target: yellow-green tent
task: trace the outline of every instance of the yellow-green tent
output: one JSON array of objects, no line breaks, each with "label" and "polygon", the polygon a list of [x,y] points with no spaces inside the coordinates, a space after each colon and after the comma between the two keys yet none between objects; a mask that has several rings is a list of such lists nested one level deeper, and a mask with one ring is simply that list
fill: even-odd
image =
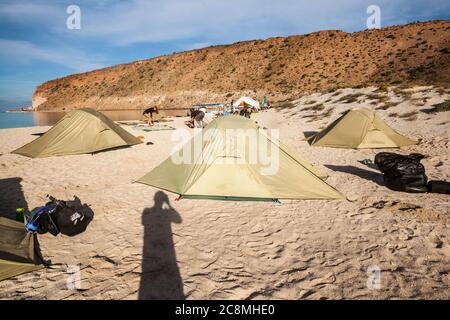
[{"label": "yellow-green tent", "polygon": [[320,132],[307,138],[307,139],[312,146],[317,146],[341,148],[396,148],[409,145],[417,144],[417,142],[401,135],[388,126],[374,111],[365,108],[349,110]]},{"label": "yellow-green tent", "polygon": [[[213,121],[204,128],[202,132],[197,135],[153,170],[141,178],[137,182],[152,186],[178,194],[185,198],[204,199],[270,201],[277,199],[340,199],[344,196],[325,182],[321,177],[327,177],[324,174],[259,128],[252,120],[238,116],[224,116]],[[266,154],[267,158],[256,156],[260,153]],[[196,161],[180,161],[185,157]],[[195,153],[196,148],[201,151]]]},{"label": "yellow-green tent", "polygon": [[137,138],[126,131],[103,114],[95,110],[88,108],[79,109],[71,112],[66,115],[42,136],[12,152],[18,154],[34,158],[41,157],[68,155],[90,153],[113,148],[138,144],[142,142]]},{"label": "yellow-green tent", "polygon": [[35,235],[29,232],[25,229],[24,224],[7,218],[0,217],[0,281],[25,273],[37,270],[44,267],[41,257],[36,251],[35,244]]}]

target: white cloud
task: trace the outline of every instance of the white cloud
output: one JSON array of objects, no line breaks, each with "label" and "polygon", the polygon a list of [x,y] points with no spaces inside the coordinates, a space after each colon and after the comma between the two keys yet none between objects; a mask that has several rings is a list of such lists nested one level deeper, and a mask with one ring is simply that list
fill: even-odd
[{"label": "white cloud", "polygon": [[289,23],[296,19],[295,12],[298,8],[299,1],[290,0],[277,2],[265,0],[255,0],[239,1],[235,0],[223,1],[208,1],[196,0],[192,1],[174,0],[156,0],[152,1],[134,0],[135,1],[122,2],[99,11],[83,10],[85,19],[83,34],[92,37],[104,37],[108,38],[117,45],[124,45],[142,42],[165,42],[200,37],[205,41],[216,40],[228,41],[243,38],[247,39],[259,35],[274,35],[280,30],[280,15],[277,9],[292,5],[291,11],[284,14],[281,19]]},{"label": "white cloud", "polygon": [[41,61],[53,63],[61,65],[78,72],[82,72],[100,68],[105,66],[99,59],[96,60],[82,52],[72,48],[45,48],[37,46],[30,42],[26,41],[18,40],[0,39],[0,56],[3,63],[8,62],[12,64],[28,64],[34,61]]},{"label": "white cloud", "polygon": [[[292,34],[299,34],[326,29],[361,30],[366,28],[367,6],[374,4],[373,0],[343,0],[339,1],[323,0],[310,1],[302,0],[238,0],[218,1],[196,0],[129,0],[131,1],[111,2],[101,7],[81,8],[84,20],[82,34],[88,37],[104,38],[117,45],[125,45],[144,42],[154,43],[198,39],[194,42],[205,42],[224,43],[242,40]],[[390,17],[389,23],[395,23],[397,16],[399,21],[410,20],[412,16],[416,20],[421,17],[430,18],[430,12],[439,13],[446,8],[450,10],[450,4],[442,0],[399,0],[395,2],[387,0],[378,0],[374,2],[381,7],[382,16]]]},{"label": "white cloud", "polygon": [[188,45],[184,47],[184,50],[191,50],[205,48],[213,45],[213,43],[209,42],[197,42]]},{"label": "white cloud", "polygon": [[59,24],[66,19],[65,13],[64,9],[60,8],[53,3],[49,2],[49,3],[41,1],[28,2],[20,1],[10,1],[3,1],[0,5],[0,19],[13,22],[14,24],[28,26],[37,26],[41,27],[44,26],[51,27]]},{"label": "white cloud", "polygon": [[365,29],[367,16],[366,9],[368,5],[375,4],[381,6],[382,25],[422,19],[429,19],[444,12],[450,12],[450,2],[443,0],[399,0],[395,1],[383,0],[342,0],[338,1],[328,0],[230,0],[226,1],[212,0],[101,0],[97,1],[79,0],[75,3],[81,8],[81,29],[76,32],[65,29],[65,20],[67,16],[65,9],[68,5],[73,4],[72,0],[62,1],[39,0],[33,1],[7,0],[5,4],[0,4],[0,19],[6,17],[24,25],[38,21],[42,21],[53,35],[58,35],[65,39],[87,39],[104,41],[109,44],[124,46],[137,43],[191,42],[193,47],[199,43],[227,43],[242,40],[303,33],[326,29],[341,29],[349,31]]},{"label": "white cloud", "polygon": [[44,3],[40,3],[37,1],[33,3],[29,2],[9,1],[11,2],[5,2],[0,5],[0,14],[7,15],[11,17],[15,17],[18,19],[24,16],[43,16],[48,18],[49,15],[57,14],[57,8],[53,5]]}]

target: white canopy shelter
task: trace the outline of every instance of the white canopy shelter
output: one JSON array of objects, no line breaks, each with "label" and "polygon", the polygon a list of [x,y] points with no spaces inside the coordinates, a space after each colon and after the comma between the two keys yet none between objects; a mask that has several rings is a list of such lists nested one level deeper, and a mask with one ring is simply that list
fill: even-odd
[{"label": "white canopy shelter", "polygon": [[234,107],[239,107],[241,103],[242,102],[255,108],[258,110],[260,109],[260,103],[257,101],[249,97],[246,97],[244,96],[235,101],[233,104]]}]

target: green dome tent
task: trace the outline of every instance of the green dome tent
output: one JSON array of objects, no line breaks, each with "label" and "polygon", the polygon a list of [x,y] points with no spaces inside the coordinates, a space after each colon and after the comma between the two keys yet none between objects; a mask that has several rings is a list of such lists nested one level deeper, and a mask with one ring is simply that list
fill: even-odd
[{"label": "green dome tent", "polygon": [[13,220],[2,217],[0,217],[0,281],[25,273],[45,268],[43,262],[35,247],[35,235],[29,232],[25,229],[24,224]]},{"label": "green dome tent", "polygon": [[12,152],[18,154],[34,158],[41,157],[68,155],[90,153],[113,148],[125,146],[129,146],[142,143],[139,139],[129,133],[100,112],[89,108],[85,108],[72,111],[66,115],[42,136]]},{"label": "green dome tent", "polygon": [[[175,193],[185,198],[200,199],[272,201],[276,199],[343,199],[343,195],[322,180],[327,176],[321,172],[282,144],[270,137],[251,120],[240,116],[224,116],[213,121],[183,147],[177,151],[150,172],[141,178],[137,182]],[[200,153],[195,155],[195,161],[188,163],[173,160],[191,153],[198,145],[200,140]],[[264,148],[273,157],[271,162],[254,156],[260,152]],[[268,172],[267,168],[276,163],[275,170]],[[249,136],[254,136],[257,143],[251,143]],[[202,135],[204,139],[195,139]],[[243,148],[235,147],[240,144]]]},{"label": "green dome tent", "polygon": [[417,144],[417,142],[401,135],[388,126],[374,111],[365,108],[349,110],[336,120],[321,131],[305,139],[313,146],[341,148],[396,148],[409,145]]}]

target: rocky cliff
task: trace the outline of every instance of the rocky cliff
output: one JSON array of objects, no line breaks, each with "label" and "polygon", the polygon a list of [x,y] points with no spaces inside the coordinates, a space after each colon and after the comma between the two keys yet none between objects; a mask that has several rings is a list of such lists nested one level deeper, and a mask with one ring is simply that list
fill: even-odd
[{"label": "rocky cliff", "polygon": [[37,87],[33,96],[33,108],[39,110],[67,110],[85,107],[92,107],[100,110],[113,109],[141,109],[149,105],[157,105],[163,108],[187,108],[194,103],[222,103],[246,95],[259,99],[266,95],[274,101],[279,101],[294,98],[307,92],[326,90],[349,86],[362,86],[372,84],[432,83],[447,86],[450,82],[450,20],[411,24],[351,33],[333,30],[316,32],[311,34],[242,42],[167,55],[70,76],[46,82]]}]

